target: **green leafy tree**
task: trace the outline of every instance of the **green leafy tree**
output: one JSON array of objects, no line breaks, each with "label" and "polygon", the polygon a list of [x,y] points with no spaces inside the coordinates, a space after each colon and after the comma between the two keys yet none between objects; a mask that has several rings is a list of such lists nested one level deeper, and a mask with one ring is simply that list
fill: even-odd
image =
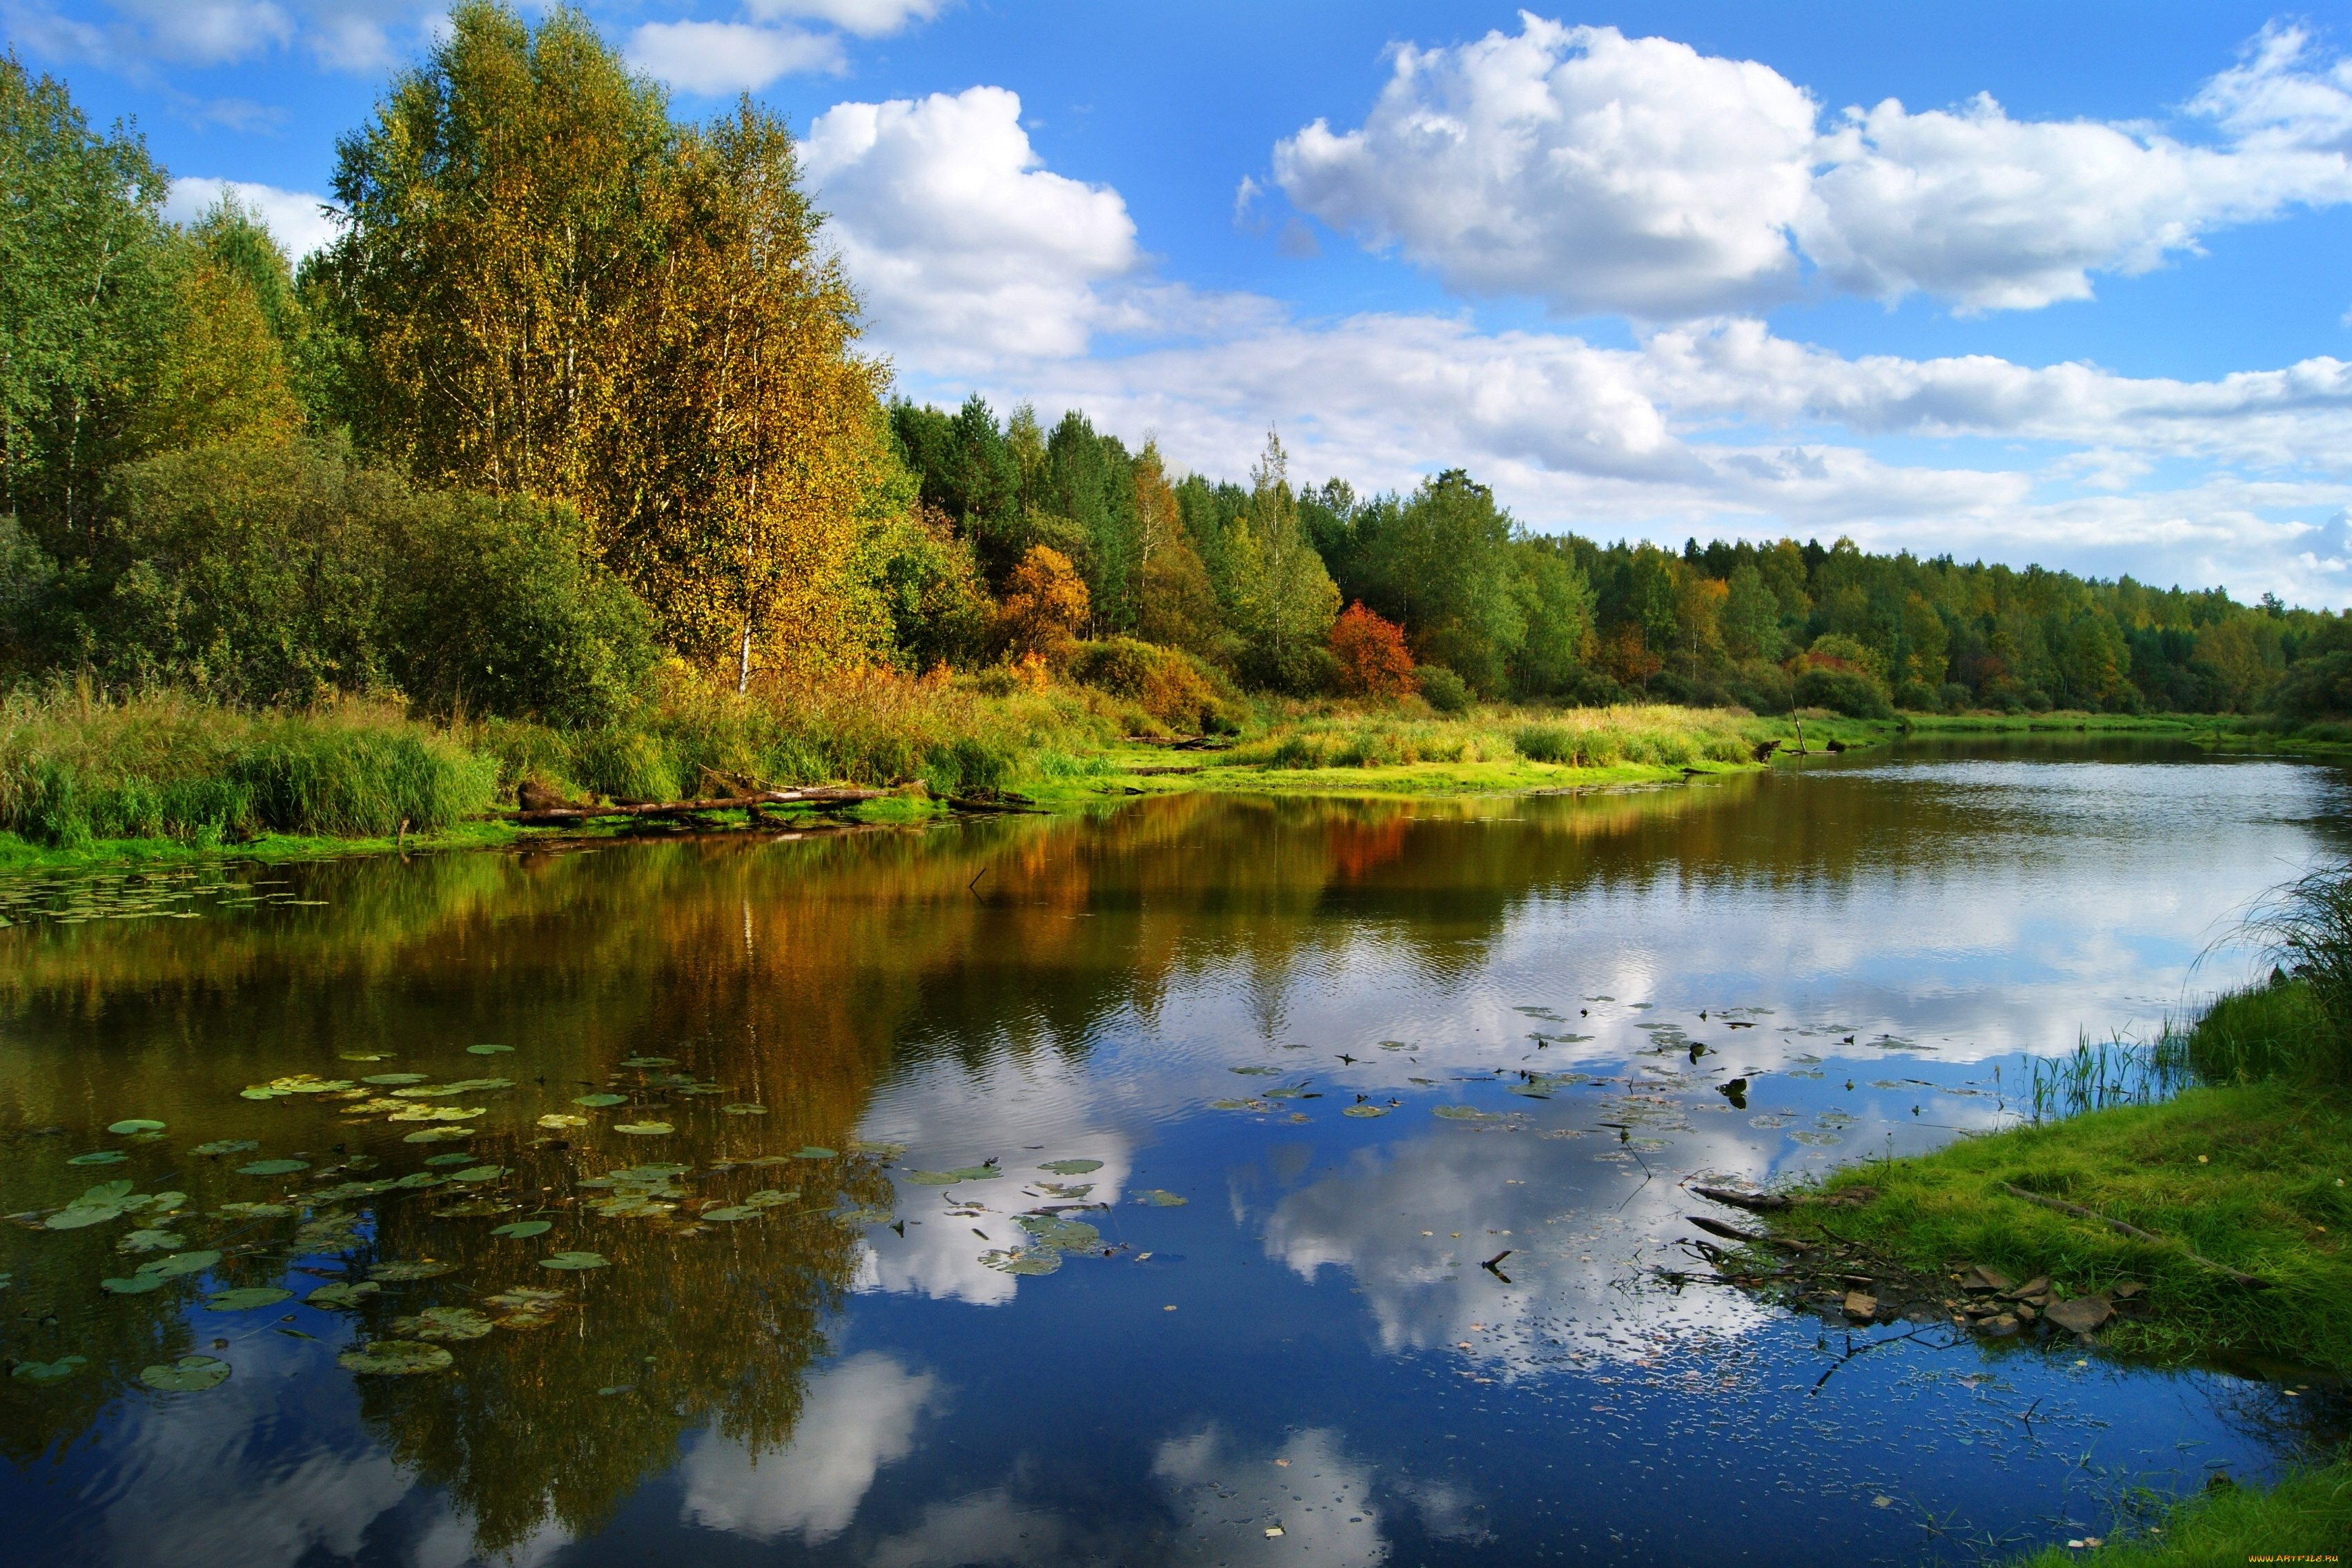
[{"label": "green leafy tree", "polygon": [[1249,664],[1265,683],[1295,689],[1311,686],[1328,654],[1322,643],[1339,611],[1339,591],[1304,533],[1286,474],[1287,459],[1277,437],[1271,429],[1261,461],[1252,469],[1253,486],[1247,509],[1226,527],[1225,549],[1233,623],[1244,639]]}]

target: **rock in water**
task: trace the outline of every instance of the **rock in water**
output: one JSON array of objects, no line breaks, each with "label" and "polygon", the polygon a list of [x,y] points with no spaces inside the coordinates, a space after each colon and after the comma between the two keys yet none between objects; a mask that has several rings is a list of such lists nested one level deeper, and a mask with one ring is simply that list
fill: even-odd
[{"label": "rock in water", "polygon": [[1861,1321],[1868,1321],[1874,1318],[1877,1310],[1877,1302],[1874,1297],[1860,1291],[1850,1291],[1843,1300],[1843,1310],[1848,1317]]},{"label": "rock in water", "polygon": [[2003,1313],[1978,1321],[1974,1326],[1975,1331],[1987,1337],[2010,1337],[2019,1332],[2021,1324],[2017,1317],[2010,1313]]},{"label": "rock in water", "polygon": [[2053,1303],[2043,1313],[2053,1323],[2084,1336],[2091,1335],[2113,1316],[2113,1309],[2105,1300],[2092,1295]]},{"label": "rock in water", "polygon": [[2000,1269],[1979,1264],[1971,1267],[1961,1281],[1962,1289],[1973,1292],[1998,1292],[2011,1289],[2014,1282]]}]

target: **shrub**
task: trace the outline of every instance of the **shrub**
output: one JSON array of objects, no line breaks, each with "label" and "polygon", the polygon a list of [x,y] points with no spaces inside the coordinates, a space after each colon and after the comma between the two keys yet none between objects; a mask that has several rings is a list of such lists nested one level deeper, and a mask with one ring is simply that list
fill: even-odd
[{"label": "shrub", "polygon": [[1605,672],[1587,668],[1579,670],[1568,684],[1562,697],[1569,706],[1586,708],[1603,708],[1626,704],[1635,700],[1633,694]]},{"label": "shrub", "polygon": [[1008,577],[998,617],[998,637],[1012,652],[1055,656],[1064,649],[1091,610],[1089,589],[1067,555],[1045,544],[1032,545]]},{"label": "shrub", "polygon": [[1557,726],[1531,726],[1519,729],[1513,737],[1515,746],[1521,755],[1531,761],[1552,763],[1574,763],[1578,754],[1575,737],[1569,730]]},{"label": "shrub", "polygon": [[1900,683],[1892,694],[1894,707],[1910,711],[1932,713],[1940,711],[1944,706],[1937,689],[1922,680],[1909,679]]},{"label": "shrub", "polygon": [[1947,682],[1941,687],[1939,694],[1941,707],[1947,712],[1959,712],[1971,705],[1971,694],[1968,686],[1956,682]]},{"label": "shrub", "polygon": [[1736,701],[1757,713],[1778,714],[1789,712],[1795,706],[1794,681],[1789,673],[1769,660],[1759,658],[1744,661],[1724,679],[1725,689]]},{"label": "shrub", "polygon": [[1423,665],[1413,668],[1412,675],[1421,694],[1432,708],[1440,713],[1453,715],[1465,713],[1471,706],[1471,694],[1467,686],[1455,672],[1441,665]]},{"label": "shrub", "polygon": [[1202,733],[1238,729],[1242,711],[1241,700],[1223,673],[1194,655],[1128,638],[1108,638],[1075,644],[1066,657],[1067,673],[1080,683],[1133,700],[1158,723],[1187,732]]},{"label": "shrub", "polygon": [[2308,657],[2290,667],[2270,693],[2270,705],[2282,713],[2305,720],[2352,715],[2352,652],[2339,649]]},{"label": "shrub", "polygon": [[1806,669],[1796,680],[1793,696],[1798,706],[1823,708],[1854,718],[1890,718],[1894,715],[1884,689],[1859,671],[1820,667]]},{"label": "shrub", "polygon": [[1339,617],[1328,635],[1328,647],[1337,662],[1336,689],[1344,695],[1378,700],[1391,700],[1411,695],[1420,689],[1402,628],[1365,608],[1359,600]]}]

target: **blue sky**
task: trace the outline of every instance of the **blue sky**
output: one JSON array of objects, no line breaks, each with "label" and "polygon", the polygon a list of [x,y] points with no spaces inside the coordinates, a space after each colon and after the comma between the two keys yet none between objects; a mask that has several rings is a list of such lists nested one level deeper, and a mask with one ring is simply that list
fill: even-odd
[{"label": "blue sky", "polygon": [[[1402,3],[1161,7],[956,4],[954,0],[653,0],[587,9],[694,116],[749,90],[789,116],[868,311],[869,340],[916,397],[1083,408],[1134,443],[1151,434],[1178,466],[1238,478],[1276,426],[1300,476],[1388,489],[1453,465],[1490,481],[1530,526],[1657,538],[1850,534],[1863,542],[2352,605],[2352,16],[2222,4],[1791,7],[1698,4],[1538,10]],[[364,121],[389,72],[429,46],[440,7],[394,0],[0,0],[9,39],[29,63],[64,75],[95,120],[133,115],[176,177],[184,213],[235,181],[297,247],[317,242],[336,137]]]}]

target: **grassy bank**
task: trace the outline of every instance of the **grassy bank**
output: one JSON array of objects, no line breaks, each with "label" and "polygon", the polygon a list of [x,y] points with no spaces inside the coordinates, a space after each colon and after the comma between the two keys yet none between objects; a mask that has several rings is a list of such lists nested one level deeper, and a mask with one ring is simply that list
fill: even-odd
[{"label": "grassy bank", "polygon": [[1912,734],[1933,735],[2063,733],[2170,736],[2187,740],[2209,740],[2217,734],[2225,721],[2212,715],[2157,714],[2137,715],[2053,710],[2046,712],[2009,714],[1988,711],[1956,713],[1907,713],[1903,721]]},{"label": "grassy bank", "polygon": [[2151,1498],[2151,1506],[2120,1521],[2096,1549],[2082,1550],[2054,1544],[2014,1562],[2011,1568],[2047,1568],[2090,1563],[2107,1568],[2219,1568],[2268,1561],[2340,1562],[2352,1549],[2352,1462],[2340,1460],[2331,1465],[2297,1471],[2268,1488],[2220,1487],[2168,1507]]}]

